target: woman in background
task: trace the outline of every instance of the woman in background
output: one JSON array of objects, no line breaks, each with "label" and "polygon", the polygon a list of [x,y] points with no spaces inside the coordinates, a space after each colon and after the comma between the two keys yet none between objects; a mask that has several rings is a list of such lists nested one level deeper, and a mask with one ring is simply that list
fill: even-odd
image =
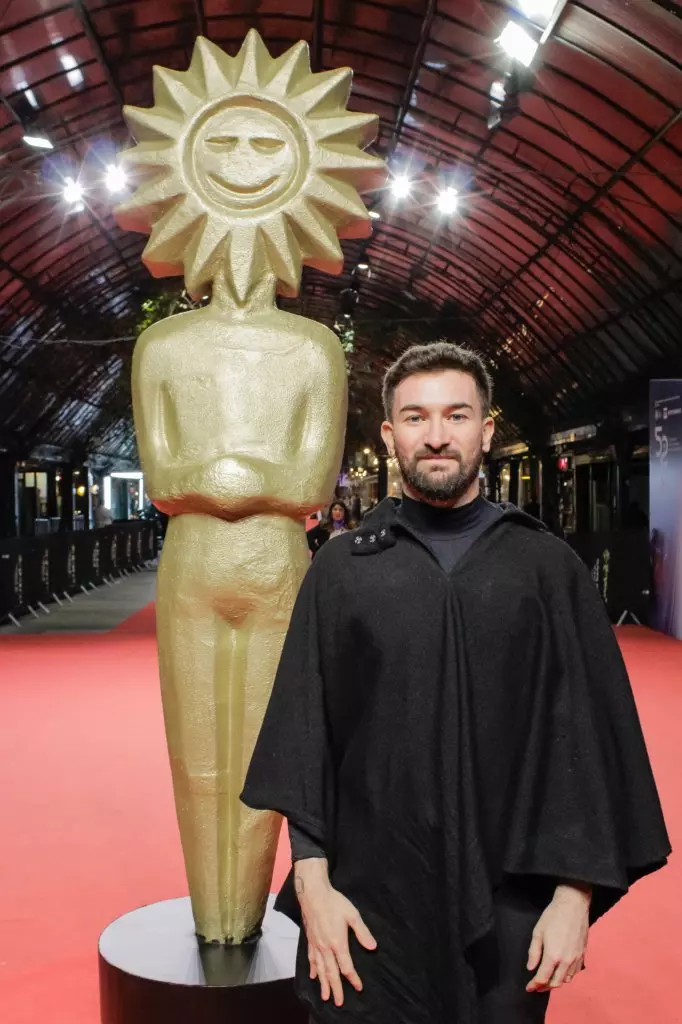
[{"label": "woman in background", "polygon": [[337,499],[332,503],[327,514],[319,524],[306,533],[308,544],[313,557],[329,539],[341,535],[354,527],[348,508],[344,502]]}]

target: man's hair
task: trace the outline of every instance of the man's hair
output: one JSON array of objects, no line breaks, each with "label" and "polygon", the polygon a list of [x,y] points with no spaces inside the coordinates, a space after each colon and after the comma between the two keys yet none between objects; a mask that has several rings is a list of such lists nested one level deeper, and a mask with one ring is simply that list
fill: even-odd
[{"label": "man's hair", "polygon": [[481,403],[483,416],[487,417],[490,413],[493,393],[493,381],[482,358],[478,353],[456,344],[443,340],[430,344],[412,346],[403,353],[398,360],[390,366],[384,377],[382,395],[385,416],[388,421],[392,420],[393,402],[396,389],[404,380],[417,374],[432,373],[449,370],[456,370],[470,375],[475,380]]}]

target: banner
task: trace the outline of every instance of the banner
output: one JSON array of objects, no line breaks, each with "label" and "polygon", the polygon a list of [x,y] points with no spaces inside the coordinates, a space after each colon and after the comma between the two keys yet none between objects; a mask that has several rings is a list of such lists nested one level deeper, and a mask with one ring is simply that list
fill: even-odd
[{"label": "banner", "polygon": [[661,631],[682,640],[682,380],[655,380],[650,382],[650,534],[652,573],[652,626]]}]

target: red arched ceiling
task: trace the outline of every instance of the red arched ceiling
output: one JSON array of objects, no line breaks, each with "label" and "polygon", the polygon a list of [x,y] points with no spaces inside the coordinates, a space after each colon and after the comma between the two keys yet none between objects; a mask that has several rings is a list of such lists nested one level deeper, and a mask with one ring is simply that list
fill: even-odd
[{"label": "red arched ceiling", "polygon": [[[0,29],[0,446],[25,454],[40,443],[66,448],[81,444],[116,457],[134,453],[126,389],[131,333],[142,300],[156,290],[139,258],[145,239],[119,231],[112,217],[112,198],[102,184],[103,169],[130,140],[120,114],[122,104],[151,105],[152,64],[185,69],[198,32],[234,53],[249,27],[256,26],[275,55],[300,38],[309,39],[315,71],[347,64],[355,69],[352,108],[379,113],[382,127],[375,149],[414,181],[410,197],[394,203],[387,191],[369,198],[379,216],[369,243],[346,243],[346,273],[335,280],[307,270],[298,308],[332,324],[340,312],[343,290],[358,286],[351,382],[354,433],[373,430],[380,371],[409,341],[445,335],[479,348],[493,364],[498,381],[499,435],[505,442],[577,423],[634,394],[651,373],[677,373],[682,367],[682,251],[680,223],[682,208],[682,6],[678,0],[583,0],[566,3],[521,87],[517,109],[489,131],[490,87],[510,67],[496,40],[519,5],[485,0],[289,0],[284,14],[279,0],[23,0],[4,1]],[[66,214],[59,187],[67,175],[80,176],[87,192],[82,212]],[[455,184],[461,196],[456,214],[444,219],[434,207],[436,189]],[[25,133],[47,133],[54,150],[33,150],[22,140]],[[361,257],[368,261],[372,272],[352,273]]]}]

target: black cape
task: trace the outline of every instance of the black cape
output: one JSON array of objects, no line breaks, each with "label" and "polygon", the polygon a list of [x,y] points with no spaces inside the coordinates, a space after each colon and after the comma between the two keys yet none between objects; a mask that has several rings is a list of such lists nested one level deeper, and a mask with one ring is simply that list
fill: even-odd
[{"label": "black cape", "polygon": [[[664,864],[670,847],[632,693],[614,633],[590,574],[569,548],[512,506],[479,538],[448,577],[423,541],[395,516],[395,502],[387,498],[359,528],[324,546],[307,573],[295,607],[268,709],[241,797],[250,808],[277,810],[323,844],[329,855],[331,883],[356,905],[379,943],[376,952],[363,951],[351,933],[351,952],[365,988],[360,995],[344,982],[345,1006],[340,1010],[319,998],[319,982],[309,980],[305,939],[299,944],[296,991],[322,1021],[358,1020],[374,1024],[469,1024],[477,1019],[469,955],[492,928],[494,891],[512,876],[532,885],[547,903],[558,879],[592,883],[594,920],[611,907],[636,879]],[[297,918],[290,875],[278,899],[277,907]]]}]

